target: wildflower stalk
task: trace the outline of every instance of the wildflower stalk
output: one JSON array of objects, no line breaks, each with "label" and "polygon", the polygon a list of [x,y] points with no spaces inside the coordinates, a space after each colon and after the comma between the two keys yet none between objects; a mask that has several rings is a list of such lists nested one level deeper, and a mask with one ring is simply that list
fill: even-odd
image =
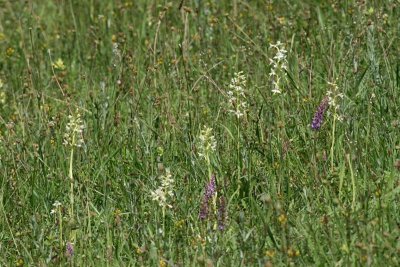
[{"label": "wildflower stalk", "polygon": [[240,129],[241,119],[247,113],[248,107],[246,95],[245,90],[247,83],[246,77],[242,71],[235,73],[229,85],[229,90],[227,93],[228,97],[228,101],[230,108],[229,112],[237,117],[235,121],[236,126],[237,140],[236,138],[237,158],[237,192],[240,192],[241,176],[241,160],[240,145],[241,133]]},{"label": "wildflower stalk", "polygon": [[333,117],[332,130],[332,139],[330,151],[331,171],[332,173],[334,170],[334,153],[335,137],[336,121],[336,113]]},{"label": "wildflower stalk", "polygon": [[287,50],[285,50],[285,45],[279,41],[275,44],[270,44],[270,48],[272,48],[277,51],[273,58],[270,59],[270,65],[272,66],[269,75],[271,80],[272,86],[272,90],[271,90],[273,94],[282,94],[282,89],[284,85],[287,80]]},{"label": "wildflower stalk", "polygon": [[240,135],[241,137],[240,128],[240,122],[238,117],[236,118],[237,134],[237,172],[238,190],[237,188],[239,194],[240,191],[241,183],[241,164],[240,147]]},{"label": "wildflower stalk", "polygon": [[[287,75],[288,67],[287,54],[288,52],[285,48],[285,44],[279,41],[274,44],[270,44],[270,48],[274,53],[273,57],[269,59],[271,68],[269,74],[271,85],[271,92],[275,95],[280,95],[285,93],[285,89],[287,82]],[[280,140],[285,139],[286,134],[282,122],[285,121],[287,112],[285,108],[285,98],[281,97],[278,105],[281,108],[277,110],[279,120],[278,123],[283,127],[279,126],[278,139],[279,142],[283,142]],[[289,188],[289,184],[286,178],[286,187]],[[281,184],[282,178],[279,179],[279,184]],[[283,177],[280,174],[279,177]]]},{"label": "wildflower stalk", "polygon": [[[69,172],[70,190],[70,218],[73,219],[74,217],[74,186],[73,167],[73,162],[74,152],[74,148],[73,145],[70,152],[69,167]],[[75,142],[75,136],[72,137],[73,142]]]},{"label": "wildflower stalk", "polygon": [[174,181],[172,177],[172,175],[169,168],[165,169],[165,174],[161,175],[159,178],[161,180],[161,184],[156,190],[152,191],[151,192],[151,196],[153,200],[153,201],[157,201],[162,210],[162,234],[164,238],[165,232],[165,224],[166,212],[167,208],[171,209],[173,206],[167,202],[173,198]]},{"label": "wildflower stalk", "polygon": [[[204,193],[200,209],[200,213],[199,216],[201,220],[207,220],[207,225],[209,221],[206,219],[213,218],[214,218],[218,209],[217,208],[217,194],[216,181],[216,177],[213,173],[208,183],[206,184]],[[216,230],[218,226],[216,221],[215,220],[212,229]],[[209,209],[210,205],[212,206],[212,210],[213,214],[210,214]]]},{"label": "wildflower stalk", "polygon": [[[218,193],[217,190],[216,190],[214,195],[212,199],[213,203],[212,201],[213,205],[213,210],[215,213],[218,209],[217,208],[217,199],[218,195],[217,197]],[[213,230],[216,230],[218,226],[218,225],[216,220],[214,220]]]},{"label": "wildflower stalk", "polygon": [[337,120],[341,121],[343,120],[342,116],[340,116],[338,112],[339,108],[339,104],[337,103],[337,99],[340,98],[342,99],[344,95],[343,94],[338,92],[338,86],[334,83],[329,83],[327,84],[333,88],[327,92],[327,97],[329,102],[329,106],[331,106],[333,110],[332,134],[332,138],[330,152],[330,158],[331,172],[335,171],[334,170],[334,150],[336,139],[336,122]]},{"label": "wildflower stalk", "polygon": [[76,113],[68,116],[69,120],[66,126],[66,131],[64,135],[64,145],[70,147],[70,152],[69,165],[68,176],[70,184],[70,202],[69,215],[72,222],[74,221],[74,187],[73,164],[74,155],[75,151],[75,147],[80,148],[84,143],[82,134],[84,127],[81,117],[77,110]]},{"label": "wildflower stalk", "polygon": [[199,156],[203,158],[204,158],[205,161],[207,166],[208,176],[208,177],[212,177],[211,154],[216,150],[216,144],[217,144],[214,136],[212,133],[213,129],[208,127],[204,126],[203,131],[202,129],[199,138]]},{"label": "wildflower stalk", "polygon": [[[205,190],[201,204],[199,218],[202,220],[207,220],[206,223],[208,225],[214,230],[218,230],[218,220],[215,220],[212,222],[208,220],[210,217],[217,218],[218,204],[218,199],[217,180],[216,175],[213,173],[211,161],[211,157],[213,153],[216,149],[216,141],[211,128],[204,126],[204,128],[201,132],[199,138],[199,156],[204,158],[207,166],[208,176],[209,181],[206,185]],[[238,114],[243,114],[238,112],[238,108],[230,112],[236,113],[238,121]],[[233,96],[233,92],[231,92],[230,96]],[[210,209],[212,210],[212,214],[210,214]],[[238,131],[240,129],[238,126]]]},{"label": "wildflower stalk", "polygon": [[337,98],[343,98],[344,95],[342,93],[338,93],[338,86],[334,83],[328,83],[328,85],[332,87],[332,90],[327,91],[325,98],[321,102],[314,116],[311,124],[311,128],[316,131],[320,130],[324,119],[324,115],[330,106],[333,110],[333,114],[332,127],[331,137],[330,158],[330,168],[332,173],[334,170],[334,150],[336,139],[336,121],[341,121],[344,119],[338,114],[339,105],[337,102]]},{"label": "wildflower stalk", "polygon": [[212,175],[212,169],[211,164],[210,155],[207,153],[205,157],[206,163],[207,165],[208,177],[211,177]]},{"label": "wildflower stalk", "polygon": [[222,196],[220,196],[218,200],[218,204],[219,204],[217,217],[218,227],[219,230],[222,231],[225,229],[225,225],[226,207],[226,202],[224,197]]},{"label": "wildflower stalk", "polygon": [[162,235],[164,239],[165,236],[165,219],[166,209],[164,205],[162,208],[162,221],[163,219],[162,224]]}]

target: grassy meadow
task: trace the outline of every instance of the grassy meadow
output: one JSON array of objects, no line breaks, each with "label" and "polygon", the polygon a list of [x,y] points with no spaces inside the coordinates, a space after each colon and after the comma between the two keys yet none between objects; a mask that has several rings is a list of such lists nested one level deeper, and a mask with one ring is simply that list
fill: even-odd
[{"label": "grassy meadow", "polygon": [[0,266],[266,266],[400,266],[400,2],[396,0],[377,1],[355,0],[300,1],[188,0],[178,1],[142,0],[88,1],[66,0],[0,0]]}]

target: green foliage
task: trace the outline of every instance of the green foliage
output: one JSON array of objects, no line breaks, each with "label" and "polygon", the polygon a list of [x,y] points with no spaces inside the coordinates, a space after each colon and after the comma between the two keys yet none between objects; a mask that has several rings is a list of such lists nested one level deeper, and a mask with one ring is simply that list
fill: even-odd
[{"label": "green foliage", "polygon": [[[281,1],[189,1],[104,1],[0,1],[0,238],[0,266],[278,266],[294,265],[299,266],[400,266],[400,171],[399,107],[400,89],[399,41],[400,18],[398,1]],[[342,97],[335,98],[337,107],[329,107],[320,131],[312,131],[310,124],[316,109],[333,84]],[[65,146],[66,128],[73,114],[80,114],[80,126],[74,141],[79,140],[79,147]],[[208,220],[200,220],[199,214],[206,188],[213,173],[216,178],[216,191],[209,201]],[[270,74],[274,67],[271,61],[279,49],[286,49],[279,71],[272,80]],[[273,82],[281,77],[278,94],[273,93]],[[239,75],[235,91],[234,75]]]}]

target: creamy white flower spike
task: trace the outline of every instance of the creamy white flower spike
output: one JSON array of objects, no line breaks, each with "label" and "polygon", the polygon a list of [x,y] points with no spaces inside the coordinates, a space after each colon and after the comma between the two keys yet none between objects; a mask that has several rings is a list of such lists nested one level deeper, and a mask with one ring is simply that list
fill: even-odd
[{"label": "creamy white flower spike", "polygon": [[273,94],[281,94],[282,92],[282,88],[283,84],[286,80],[287,60],[287,50],[285,50],[284,44],[279,41],[275,44],[270,44],[270,48],[276,50],[275,56],[271,59],[270,60],[271,69],[269,74],[271,81],[272,86],[272,90],[271,90]]},{"label": "creamy white flower spike", "polygon": [[163,208],[172,208],[172,205],[169,204],[168,201],[169,198],[173,198],[173,188],[174,180],[172,179],[172,175],[169,168],[167,168],[164,175],[162,175],[158,178],[161,180],[161,185],[155,190],[151,192],[151,196],[152,200],[158,202],[159,206]]},{"label": "creamy white flower spike", "polygon": [[199,150],[198,155],[201,157],[205,158],[206,160],[209,158],[210,154],[216,150],[216,147],[217,143],[213,134],[212,133],[213,129],[206,126],[204,126],[204,127],[201,131],[199,137]]},{"label": "creamy white flower spike", "polygon": [[247,105],[245,91],[246,85],[247,83],[246,78],[242,71],[241,71],[234,74],[234,79],[233,77],[229,86],[229,91],[227,91],[228,101],[230,108],[229,112],[233,114],[238,118],[244,116],[247,110]]},{"label": "creamy white flower spike", "polygon": [[81,147],[84,143],[83,135],[83,131],[85,127],[81,118],[81,116],[79,112],[78,111],[74,114],[68,116],[69,121],[66,126],[66,131],[64,135],[64,140],[63,144],[67,146],[76,147]]}]

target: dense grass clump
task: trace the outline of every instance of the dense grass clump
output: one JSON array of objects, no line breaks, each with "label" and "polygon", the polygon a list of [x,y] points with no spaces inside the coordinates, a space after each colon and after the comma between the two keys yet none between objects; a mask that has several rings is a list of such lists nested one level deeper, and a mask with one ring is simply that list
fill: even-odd
[{"label": "dense grass clump", "polygon": [[287,266],[400,266],[400,261],[400,74],[400,3],[396,1],[241,1],[194,0],[180,1],[98,1],[49,0],[45,1],[0,1],[0,266]]}]

